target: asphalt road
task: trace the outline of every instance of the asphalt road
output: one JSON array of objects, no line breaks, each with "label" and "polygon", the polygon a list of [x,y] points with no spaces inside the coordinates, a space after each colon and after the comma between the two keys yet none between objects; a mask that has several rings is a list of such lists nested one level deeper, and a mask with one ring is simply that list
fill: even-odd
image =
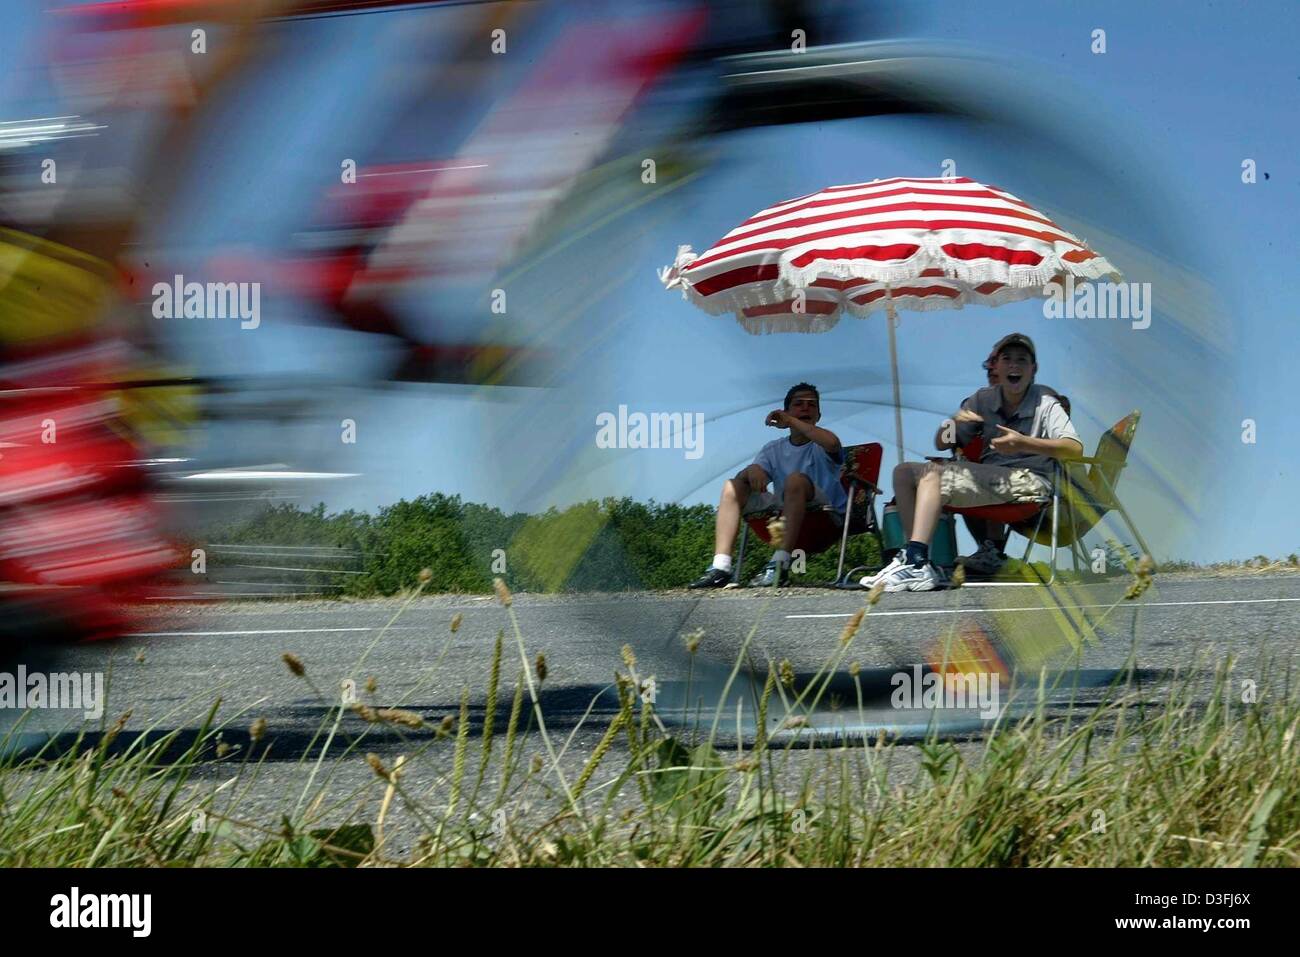
[{"label": "asphalt road", "polygon": [[[492,598],[447,596],[401,601],[251,602],[141,608],[130,638],[61,649],[56,660],[32,656],[27,668],[107,673],[109,720],[130,709],[127,730],[193,726],[219,694],[224,718],[241,711],[266,718],[282,743],[274,753],[295,758],[351,676],[362,686],[372,675],[378,691],[360,698],[378,705],[402,705],[434,719],[455,711],[465,686],[480,717],[495,636],[506,631],[507,676],[518,670],[520,657],[508,611]],[[1036,684],[1039,661],[1064,682],[1057,696],[1110,680],[1132,654],[1139,675],[1159,679],[1176,670],[1206,672],[1231,655],[1236,677],[1263,683],[1300,655],[1300,576],[1163,579],[1135,602],[1123,600],[1124,580],[1063,590],[1025,587],[970,587],[946,593],[887,595],[869,611],[827,695],[858,709],[848,664],[859,663],[869,728],[894,727],[905,737],[916,721],[889,705],[890,675],[941,656],[944,641],[977,631],[996,638],[1005,658],[1026,663]],[[617,707],[610,685],[625,643],[635,650],[639,675],[655,677],[657,705],[671,722],[686,703],[686,681],[691,680],[691,706],[710,715],[749,632],[749,659],[762,671],[766,659],[788,659],[797,675],[811,675],[836,653],[848,616],[865,605],[863,594],[814,589],[747,591],[515,596],[514,606],[529,660],[544,652],[548,673],[543,689],[544,712],[559,726],[571,725],[589,706],[595,730]],[[721,732],[735,734],[735,702],[752,700],[747,667],[734,682]],[[53,731],[77,716],[65,712],[30,712],[27,729]],[[310,684],[291,675],[280,658],[290,651],[305,663]],[[693,665],[681,636],[703,631]],[[746,710],[740,736],[752,736],[752,723]],[[953,721],[953,734],[969,732],[969,722]],[[454,636],[448,624],[457,613],[463,622]]]}]

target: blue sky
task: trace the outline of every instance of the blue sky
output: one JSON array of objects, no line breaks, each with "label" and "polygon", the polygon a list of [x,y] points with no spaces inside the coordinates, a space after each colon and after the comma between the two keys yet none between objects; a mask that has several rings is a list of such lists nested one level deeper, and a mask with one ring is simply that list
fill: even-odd
[{"label": "blue sky", "polygon": [[[542,345],[557,357],[549,388],[524,390],[441,387],[331,393],[319,418],[292,441],[299,449],[336,449],[337,414],[358,419],[362,437],[356,448],[334,453],[334,464],[364,476],[324,497],[330,506],[370,508],[433,490],[531,511],[606,494],[712,504],[719,484],[775,434],[761,420],[793,381],[807,378],[823,387],[824,424],[848,442],[884,441],[887,471],[894,462],[885,329],[880,319],[846,319],[825,336],[747,336],[731,319],[708,317],[661,287],[655,273],[684,242],[701,251],[760,207],[833,184],[900,175],[937,176],[950,158],[960,174],[1008,189],[1086,239],[1136,281],[1152,281],[1157,316],[1147,331],[1098,320],[1046,320],[1039,302],[903,316],[899,339],[909,457],[923,452],[936,423],[980,382],[979,363],[993,341],[1010,330],[1027,331],[1040,346],[1039,379],[1070,395],[1089,452],[1105,426],[1134,407],[1145,413],[1132,464],[1119,490],[1158,554],[1206,560],[1295,552],[1300,536],[1291,503],[1300,453],[1288,427],[1285,391],[1295,367],[1296,237],[1300,15],[1289,3],[908,3],[901,33],[910,38],[950,41],[985,54],[1001,79],[988,90],[1022,128],[891,117],[753,130],[716,139],[689,182],[662,180],[651,197],[625,186],[627,214],[581,234],[545,237],[558,251],[530,259],[511,279],[507,334]],[[400,158],[374,149],[386,119],[372,109],[379,83],[401,82],[397,65],[441,53],[438,30],[410,32],[428,14],[394,13],[296,25],[300,42],[210,127],[213,160],[155,239],[203,259],[209,250],[237,243],[276,245],[300,224],[346,154],[364,161]],[[257,335],[168,329],[173,348],[203,373],[304,372],[352,377],[378,358],[348,333],[313,328],[303,303],[273,300]],[[621,404],[643,411],[700,412],[706,416],[705,456],[692,462],[677,450],[602,450],[595,447],[595,417]],[[7,5],[0,17],[0,59],[15,63],[37,22],[31,8]],[[38,88],[11,79],[0,89],[5,120],[44,114]],[[416,159],[451,154],[464,122],[448,124],[442,153],[417,131],[396,149]],[[1245,157],[1258,163],[1258,183],[1240,182]],[[1089,50],[1095,28],[1106,30],[1107,53]],[[634,125],[627,149],[654,151],[651,137],[637,141]],[[1256,443],[1240,441],[1245,418],[1256,421]]]}]

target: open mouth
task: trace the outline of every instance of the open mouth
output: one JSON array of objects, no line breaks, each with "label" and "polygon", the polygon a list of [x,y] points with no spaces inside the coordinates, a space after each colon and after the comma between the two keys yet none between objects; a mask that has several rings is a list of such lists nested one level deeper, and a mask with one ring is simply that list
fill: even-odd
[{"label": "open mouth", "polygon": [[1019,384],[1023,379],[1023,374],[1019,373],[1011,373],[1006,376],[1006,381],[1013,386]]}]

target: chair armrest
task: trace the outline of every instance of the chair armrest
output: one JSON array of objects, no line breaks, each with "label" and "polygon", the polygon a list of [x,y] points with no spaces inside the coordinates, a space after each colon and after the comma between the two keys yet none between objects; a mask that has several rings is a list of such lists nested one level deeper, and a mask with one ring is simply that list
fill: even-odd
[{"label": "chair armrest", "polygon": [[1067,460],[1062,460],[1063,462],[1083,464],[1086,465],[1099,464],[1121,468],[1125,467],[1128,463],[1116,461],[1115,459],[1102,459],[1092,456],[1081,456]]},{"label": "chair armrest", "polygon": [[850,474],[845,474],[842,478],[842,484],[847,494],[852,486],[857,485],[859,492],[864,492],[871,496],[874,496],[882,493],[883,489],[875,483],[863,478]]}]

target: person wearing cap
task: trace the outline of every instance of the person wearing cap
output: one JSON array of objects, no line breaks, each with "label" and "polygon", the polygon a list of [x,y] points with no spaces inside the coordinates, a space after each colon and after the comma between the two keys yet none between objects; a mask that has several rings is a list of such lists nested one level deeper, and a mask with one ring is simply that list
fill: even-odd
[{"label": "person wearing cap", "polygon": [[[968,573],[986,577],[995,575],[1009,558],[1004,551],[1010,531],[1006,525],[966,514],[962,516],[968,531],[977,547],[973,554],[959,557],[957,561]],[[981,365],[986,377],[986,386],[993,387],[1001,384],[997,369],[998,349],[1001,339]],[[936,433],[935,446],[939,451],[950,450],[958,446],[946,438],[950,433],[948,423],[944,423]],[[1050,387],[1040,384],[1041,388],[1048,394],[1057,397],[1068,416],[1071,410],[1069,399]],[[974,396],[963,400],[962,407],[967,409]]]},{"label": "person wearing cap", "polygon": [[1075,458],[1084,454],[1081,442],[1057,394],[1033,381],[1037,371],[1036,350],[1030,337],[1013,332],[995,345],[997,384],[982,388],[965,401],[953,418],[953,447],[963,447],[980,435],[984,440],[980,461],[901,463],[893,472],[895,498],[908,544],[881,573],[861,579],[865,588],[883,584],[885,592],[928,591],[942,586],[943,576],[929,561],[929,546],[943,506],[972,507],[1021,502],[1044,502],[1050,499],[1054,460]]}]

